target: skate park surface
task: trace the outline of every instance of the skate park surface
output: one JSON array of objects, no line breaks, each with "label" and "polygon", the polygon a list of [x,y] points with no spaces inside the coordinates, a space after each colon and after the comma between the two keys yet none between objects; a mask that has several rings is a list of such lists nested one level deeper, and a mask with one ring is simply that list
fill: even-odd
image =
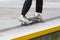
[{"label": "skate park surface", "polygon": [[[60,26],[60,8],[43,8],[43,11],[42,16],[44,19],[44,20],[48,19],[50,20],[43,23],[39,23],[27,26],[20,26],[20,23],[18,18],[20,13],[21,13],[21,8],[5,8],[1,7],[0,10],[0,39],[2,40],[6,40],[13,39],[14,38],[23,36],[29,34],[36,32],[41,31],[52,28],[59,26]],[[29,17],[33,17],[35,9],[33,8],[32,7],[26,16]]]},{"label": "skate park surface", "polygon": [[[18,18],[18,13],[16,13],[17,10],[19,12],[19,10],[18,9],[16,10],[16,9],[13,10],[12,8],[13,11],[12,11],[12,13],[10,11],[11,11],[11,9],[7,9],[8,10],[8,12],[6,12],[6,11],[4,12],[5,13],[5,12],[7,13],[10,12],[11,14],[7,14],[7,15],[6,14],[1,14],[0,16],[2,16],[0,17],[0,35],[1,36],[0,39],[4,40],[5,38],[6,40],[10,38],[19,37],[30,33],[37,32],[38,31],[41,30],[41,29],[44,30],[44,29],[49,29],[49,28],[52,28],[56,26],[59,26],[60,25],[60,11],[59,11],[60,9],[59,8],[46,8],[46,9],[44,9],[42,16],[44,19],[51,19],[51,18],[56,18],[56,19],[52,19],[53,20],[47,21],[45,23],[37,23],[37,24],[29,25],[29,26],[20,26],[20,23]],[[34,12],[32,11],[31,10],[33,10],[33,9],[30,9],[30,11],[29,14],[25,15],[30,17],[30,16],[33,16]],[[14,13],[13,15],[12,13]],[[6,33],[8,33],[6,34]],[[16,14],[15,13],[16,13]],[[15,34],[14,34],[15,33]]]}]

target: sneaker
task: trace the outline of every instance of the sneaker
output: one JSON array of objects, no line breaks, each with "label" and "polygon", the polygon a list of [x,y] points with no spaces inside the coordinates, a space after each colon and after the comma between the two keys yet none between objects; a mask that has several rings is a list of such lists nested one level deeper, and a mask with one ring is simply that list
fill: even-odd
[{"label": "sneaker", "polygon": [[43,19],[39,13],[35,13],[34,16],[35,19],[39,19],[37,20],[43,22],[45,21]]},{"label": "sneaker", "polygon": [[19,18],[20,22],[24,23],[29,24],[29,20],[25,17],[24,18],[21,14]]}]

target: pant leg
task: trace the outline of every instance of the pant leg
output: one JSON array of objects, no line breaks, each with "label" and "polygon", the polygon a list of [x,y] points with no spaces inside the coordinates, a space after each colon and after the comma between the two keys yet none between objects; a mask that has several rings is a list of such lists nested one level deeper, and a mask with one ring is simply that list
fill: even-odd
[{"label": "pant leg", "polygon": [[26,0],[24,4],[22,9],[22,13],[21,13],[24,17],[26,14],[29,10],[31,6],[32,2],[32,0]]},{"label": "pant leg", "polygon": [[42,13],[43,5],[43,0],[36,0],[36,12],[41,13]]}]

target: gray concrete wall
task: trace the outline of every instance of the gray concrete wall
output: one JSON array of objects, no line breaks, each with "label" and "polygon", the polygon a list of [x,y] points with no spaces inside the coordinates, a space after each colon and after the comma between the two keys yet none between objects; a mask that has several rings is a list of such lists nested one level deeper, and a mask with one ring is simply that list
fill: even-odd
[{"label": "gray concrete wall", "polygon": [[[43,0],[46,2],[60,2],[60,0]],[[32,0],[34,1],[36,0]],[[26,0],[23,0],[24,1]],[[21,0],[21,1],[22,1],[22,0]]]},{"label": "gray concrete wall", "polygon": [[60,2],[60,0],[45,0],[43,1],[50,2]]},{"label": "gray concrete wall", "polygon": [[[21,7],[23,4],[25,0],[0,0],[0,7],[13,7],[14,8],[14,7]],[[44,0],[44,2],[57,2],[57,3],[60,2],[60,0]],[[33,4],[35,0],[33,0]],[[47,3],[48,5],[49,3]],[[51,4],[51,3],[50,4]]]},{"label": "gray concrete wall", "polygon": [[[46,2],[60,2],[60,0],[43,0]],[[34,1],[36,0],[32,0]]]}]

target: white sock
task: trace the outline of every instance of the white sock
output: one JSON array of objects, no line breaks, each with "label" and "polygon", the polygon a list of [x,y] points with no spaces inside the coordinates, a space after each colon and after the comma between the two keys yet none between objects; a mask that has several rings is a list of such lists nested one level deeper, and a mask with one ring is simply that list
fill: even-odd
[{"label": "white sock", "polygon": [[41,15],[41,13],[35,12],[35,16],[40,15]]},{"label": "white sock", "polygon": [[23,15],[20,15],[20,17],[23,17]]}]

